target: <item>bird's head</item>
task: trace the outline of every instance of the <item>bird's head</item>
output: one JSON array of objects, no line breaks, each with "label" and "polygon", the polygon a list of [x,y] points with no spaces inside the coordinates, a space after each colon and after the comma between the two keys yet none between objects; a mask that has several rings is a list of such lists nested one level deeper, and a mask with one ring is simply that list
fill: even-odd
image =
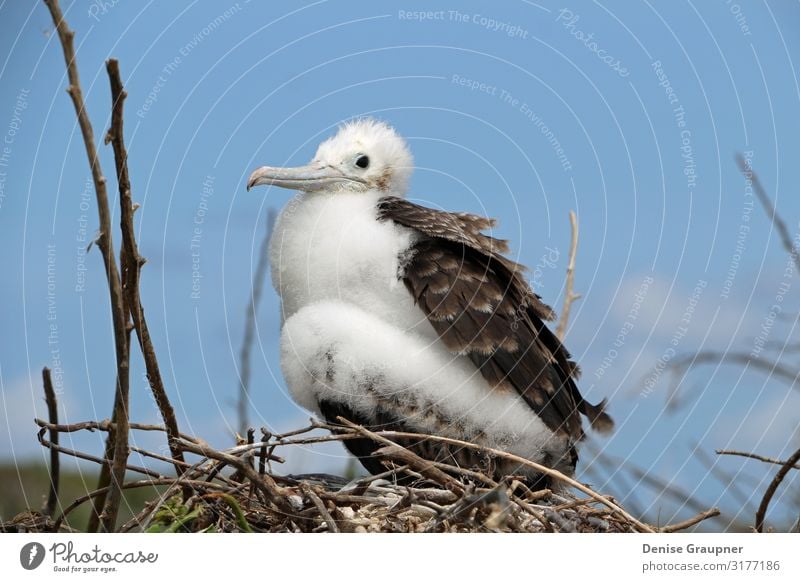
[{"label": "bird's head", "polygon": [[413,160],[406,143],[389,124],[369,118],[363,118],[342,125],[336,135],[321,143],[312,161],[307,165],[293,168],[261,167],[253,172],[248,181],[248,189],[260,185],[272,185],[311,192],[361,192],[374,191],[399,196],[404,195],[413,166]]}]

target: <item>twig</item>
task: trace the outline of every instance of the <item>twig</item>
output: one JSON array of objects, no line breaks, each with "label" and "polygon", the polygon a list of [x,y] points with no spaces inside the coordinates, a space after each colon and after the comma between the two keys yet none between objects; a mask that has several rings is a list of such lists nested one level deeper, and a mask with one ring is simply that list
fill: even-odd
[{"label": "twig", "polygon": [[691,449],[693,455],[714,478],[718,480],[721,485],[723,485],[726,491],[730,492],[732,498],[734,498],[740,503],[743,508],[751,502],[751,496],[750,492],[742,491],[738,482],[739,474],[733,475],[728,473],[718,466],[719,460],[705,452],[698,442]]},{"label": "twig", "polygon": [[285,498],[281,489],[270,475],[259,476],[258,472],[250,466],[248,462],[239,457],[216,450],[210,447],[193,443],[180,439],[177,441],[183,450],[223,462],[236,468],[248,479],[252,482],[272,501],[283,511],[291,511],[291,506]]},{"label": "twig", "polygon": [[[58,502],[58,497],[60,478],[60,459],[57,448],[51,448],[50,451],[50,486],[47,501],[43,511],[45,515],[52,516]],[[45,366],[42,371],[43,381],[43,385],[50,423],[54,425],[58,423],[58,411],[56,394],[53,387],[50,370]],[[59,442],[59,433],[54,430],[50,430],[50,441],[57,447]]]},{"label": "twig", "polygon": [[[45,447],[53,451],[96,463],[100,465],[109,465],[113,462],[106,458],[102,458],[79,451],[61,446],[44,438],[45,429],[41,429],[37,435],[40,444]],[[135,472],[158,478],[163,476],[156,471],[134,465],[126,464],[126,469]]]},{"label": "twig", "polygon": [[[749,352],[719,352],[711,350],[706,350],[672,359],[667,365],[673,375],[673,382],[667,400],[672,402],[677,392],[680,382],[679,373],[699,365],[713,363],[736,364],[748,366],[752,369],[767,373],[771,377],[785,381],[791,387],[800,389],[800,372],[775,361],[766,360],[762,358],[753,358]],[[647,378],[647,375],[640,380],[640,384],[644,383]]]},{"label": "twig", "polygon": [[269,263],[269,245],[276,218],[276,211],[271,207],[267,214],[265,234],[260,247],[258,260],[254,276],[251,296],[246,313],[244,336],[240,353],[240,362],[241,370],[240,387],[238,403],[238,412],[240,432],[243,433],[248,427],[249,423],[247,410],[249,402],[249,388],[251,371],[250,358],[251,351],[254,340],[258,309],[263,290],[266,273]]},{"label": "twig", "polygon": [[270,440],[271,435],[266,429],[262,427],[261,429],[262,435],[261,441],[263,444],[259,451],[259,475],[263,475],[266,471],[267,451],[267,446]]},{"label": "twig", "polygon": [[[731,450],[716,450],[716,454],[721,455],[728,455],[745,457],[761,461],[765,463],[774,464],[784,466],[788,465],[788,462],[773,458],[762,456],[754,453]],[[791,468],[800,470],[800,465],[796,464],[789,466]]]},{"label": "twig", "polygon": [[571,308],[573,302],[579,299],[581,295],[573,292],[575,263],[579,235],[579,231],[576,213],[570,209],[569,215],[571,230],[571,238],[568,262],[566,273],[565,293],[564,298],[561,316],[558,323],[556,331],[556,335],[558,339],[563,341],[565,335]]},{"label": "twig", "polygon": [[[101,495],[107,494],[110,486],[92,491],[78,498],[65,508],[61,514],[54,522],[56,531],[68,514],[84,503]],[[171,485],[177,482],[179,478],[171,477],[161,477],[157,478],[124,483],[123,489],[137,488],[151,486]],[[224,486],[214,483],[209,483],[202,481],[187,480],[183,479],[182,483],[198,488],[223,489]]]},{"label": "twig", "polygon": [[[424,460],[410,450],[405,448],[382,437],[378,437],[378,442],[389,443],[372,453],[376,456],[383,456],[398,460],[415,470],[425,478],[449,490],[454,490],[459,491],[464,489],[464,486],[454,478],[435,466],[432,462]],[[363,434],[370,438],[365,431]]]},{"label": "twig", "polygon": [[234,512],[236,519],[238,525],[243,532],[252,533],[253,531],[244,514],[239,504],[233,496],[227,493],[215,492],[203,496],[206,498],[219,498],[226,502],[226,503],[231,509]]},{"label": "twig", "polygon": [[638,482],[633,484],[632,489],[638,489],[641,482],[660,494],[673,498],[678,502],[696,511],[700,512],[707,511],[706,507],[694,499],[690,493],[670,483],[665,483],[634,463],[603,453],[604,457],[611,463],[616,465],[621,470],[626,470],[635,478],[639,480]]},{"label": "twig", "polygon": [[320,515],[327,525],[329,533],[339,533],[339,529],[335,521],[326,507],[324,503],[308,484],[302,483],[300,485],[301,491],[308,497],[316,508]]},{"label": "twig", "polygon": [[[113,432],[116,428],[113,421],[107,419],[100,421],[88,421],[66,424],[53,424],[37,418],[33,421],[41,428],[53,429],[59,432],[75,432],[83,430],[87,430],[91,431],[98,430],[105,432]],[[162,425],[148,424],[134,422],[129,422],[129,428],[133,430],[166,432],[166,428]],[[181,433],[179,435],[182,439],[200,444],[202,442],[195,437]]]},{"label": "twig", "polygon": [[126,281],[124,291],[146,367],[148,382],[167,430],[168,443],[177,475],[181,474],[184,461],[182,453],[173,440],[179,436],[178,426],[174,411],[165,389],[154,347],[149,331],[142,306],[139,286],[140,270],[146,261],[139,253],[135,238],[133,217],[135,209],[132,202],[131,189],[127,160],[128,156],[124,141],[124,101],[127,95],[121,79],[118,60],[110,58],[106,63],[112,95],[112,111],[111,124],[105,139],[106,144],[111,143],[114,152],[120,199],[122,243],[121,258],[123,277]]},{"label": "twig", "polygon": [[128,451],[129,348],[126,333],[127,321],[119,275],[114,254],[111,225],[111,216],[106,187],[106,181],[101,169],[94,141],[93,129],[86,110],[82,94],[73,43],[74,33],[67,25],[57,0],[44,0],[54,22],[62,47],[70,84],[67,90],[73,102],[90,166],[97,200],[100,228],[97,244],[103,258],[109,290],[115,342],[117,370],[115,397],[115,419],[117,427],[114,436],[113,456],[114,462],[111,472],[111,486],[106,504],[100,519],[100,525],[104,531],[113,531],[119,507]]},{"label": "twig", "polygon": [[788,473],[800,459],[800,449],[798,449],[783,465],[779,470],[770,484],[766,491],[759,507],[756,513],[755,522],[755,528],[757,532],[762,533],[763,529],[765,517],[769,504],[775,492],[785,477]]},{"label": "twig", "polygon": [[693,517],[678,523],[659,528],[659,533],[668,533],[680,531],[691,527],[704,520],[715,517],[720,515],[720,509],[715,507],[702,512],[699,514]]},{"label": "twig", "polygon": [[799,252],[793,241],[792,237],[786,224],[777,212],[773,203],[767,194],[756,173],[748,162],[742,155],[737,153],[736,159],[740,170],[744,176],[752,181],[754,191],[759,201],[778,232],[784,249],[788,252],[795,265],[795,267],[800,273],[800,259]]}]

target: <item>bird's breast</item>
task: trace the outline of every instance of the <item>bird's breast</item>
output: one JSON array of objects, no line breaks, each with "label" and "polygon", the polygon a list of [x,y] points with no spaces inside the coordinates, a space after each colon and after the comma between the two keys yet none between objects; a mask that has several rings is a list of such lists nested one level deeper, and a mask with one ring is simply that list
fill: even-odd
[{"label": "bird's breast", "polygon": [[270,246],[273,284],[281,297],[284,320],[306,305],[325,300],[335,299],[353,304],[405,329],[413,328],[428,336],[432,328],[416,305],[398,275],[399,257],[412,243],[411,232],[390,222],[378,221],[376,205],[379,195],[372,193],[313,194],[301,193],[284,208],[277,222]]}]

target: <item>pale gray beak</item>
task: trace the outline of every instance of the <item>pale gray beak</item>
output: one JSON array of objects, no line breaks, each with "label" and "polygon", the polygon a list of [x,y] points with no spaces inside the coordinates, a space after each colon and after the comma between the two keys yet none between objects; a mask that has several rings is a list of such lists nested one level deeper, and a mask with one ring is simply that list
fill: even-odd
[{"label": "pale gray beak", "polygon": [[363,179],[346,175],[340,170],[334,167],[313,163],[305,166],[289,168],[284,168],[263,166],[254,171],[248,179],[247,190],[260,185],[272,185],[285,188],[308,191],[320,190],[338,182],[351,182],[366,183]]}]

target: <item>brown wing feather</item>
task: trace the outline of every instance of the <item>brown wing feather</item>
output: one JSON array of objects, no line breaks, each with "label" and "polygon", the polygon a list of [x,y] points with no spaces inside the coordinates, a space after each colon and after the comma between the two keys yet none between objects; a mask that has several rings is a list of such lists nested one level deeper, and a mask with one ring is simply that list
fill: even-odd
[{"label": "brown wing feather", "polygon": [[574,381],[580,372],[568,352],[543,321],[554,319],[554,313],[530,288],[522,276],[524,267],[500,254],[508,251],[508,243],[480,232],[495,225],[494,220],[466,213],[449,213],[426,208],[396,197],[384,197],[379,204],[379,218],[415,230],[419,236],[403,261],[401,277],[416,302],[422,309],[448,349],[469,357],[493,387],[512,386],[537,413],[550,429],[571,439],[583,438],[580,413],[587,416],[595,428],[608,431],[614,424],[603,410],[604,402],[593,406],[583,399]]}]

